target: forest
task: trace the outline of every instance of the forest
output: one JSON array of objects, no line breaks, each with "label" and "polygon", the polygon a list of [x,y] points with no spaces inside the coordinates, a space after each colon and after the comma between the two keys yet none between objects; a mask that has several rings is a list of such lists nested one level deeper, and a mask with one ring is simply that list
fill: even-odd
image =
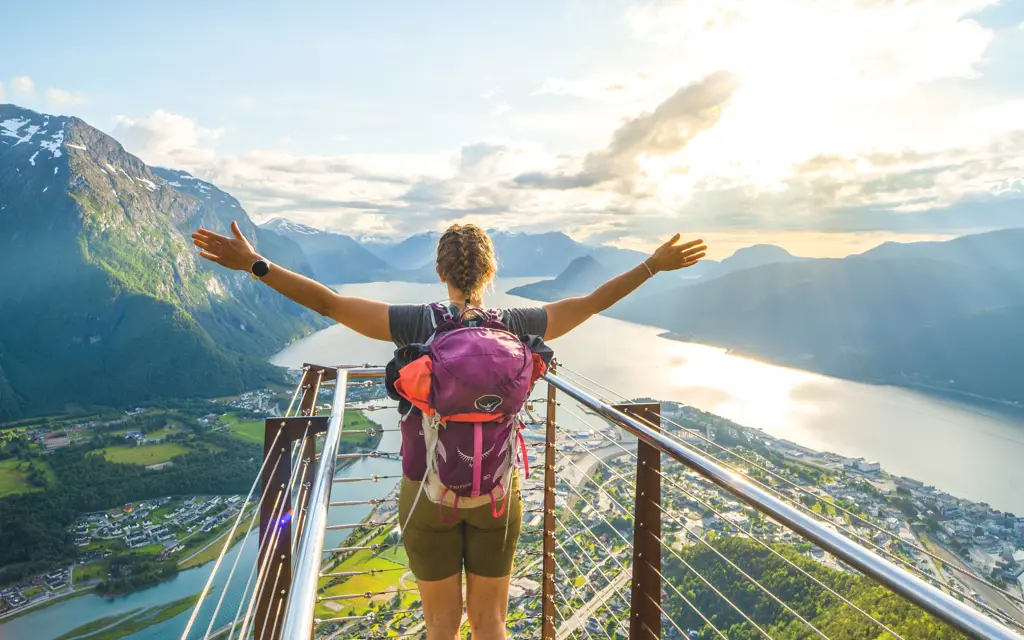
[{"label": "forest", "polygon": [[[793,640],[820,636],[719,556],[717,551],[776,596],[827,637],[854,640],[893,639],[892,635],[755,541],[738,537],[712,537],[710,543],[684,547],[677,556],[669,553],[663,557],[663,572],[671,587],[666,586],[662,601],[668,616],[685,629],[700,629],[701,640],[721,637],[695,612],[694,607],[731,640],[752,640],[764,637],[751,623],[758,625],[771,637],[780,640]],[[874,582],[861,576],[835,570],[799,554],[792,545],[774,545],[780,554],[906,639],[949,640],[964,638],[962,634]],[[736,608],[709,588],[682,560],[728,597]],[[750,618],[746,621],[737,608]]]},{"label": "forest", "polygon": [[113,463],[83,447],[69,447],[55,451],[47,459],[57,479],[41,491],[0,498],[0,556],[5,564],[0,569],[0,584],[38,573],[53,566],[70,562],[76,557],[78,550],[68,529],[81,513],[109,509],[130,502],[168,496],[246,494],[262,460],[261,448],[224,435],[204,434],[204,441],[216,445],[217,451],[194,451],[175,458],[173,466],[155,472],[138,465]]}]

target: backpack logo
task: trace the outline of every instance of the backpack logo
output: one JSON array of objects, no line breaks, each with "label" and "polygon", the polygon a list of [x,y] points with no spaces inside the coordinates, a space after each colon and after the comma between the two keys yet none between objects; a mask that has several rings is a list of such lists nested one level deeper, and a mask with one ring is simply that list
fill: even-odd
[{"label": "backpack logo", "polygon": [[474,404],[476,408],[483,412],[492,413],[501,405],[503,400],[500,396],[494,395],[485,395],[478,398],[477,399]]}]

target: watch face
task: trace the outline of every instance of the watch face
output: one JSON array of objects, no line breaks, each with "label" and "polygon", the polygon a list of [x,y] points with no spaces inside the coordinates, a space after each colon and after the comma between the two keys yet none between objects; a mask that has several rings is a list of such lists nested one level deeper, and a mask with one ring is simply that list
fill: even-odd
[{"label": "watch face", "polygon": [[254,263],[252,267],[252,273],[258,277],[262,277],[269,273],[269,266],[267,262],[262,260],[259,260]]}]

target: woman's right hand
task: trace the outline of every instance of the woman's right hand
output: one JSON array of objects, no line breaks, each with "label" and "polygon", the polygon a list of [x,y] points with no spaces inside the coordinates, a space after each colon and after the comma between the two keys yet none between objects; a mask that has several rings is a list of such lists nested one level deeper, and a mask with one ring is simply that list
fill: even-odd
[{"label": "woman's right hand", "polygon": [[198,229],[192,236],[194,244],[201,249],[201,257],[233,270],[250,271],[254,262],[262,258],[242,234],[236,222],[232,221],[231,228],[234,238],[230,238],[202,228]]}]

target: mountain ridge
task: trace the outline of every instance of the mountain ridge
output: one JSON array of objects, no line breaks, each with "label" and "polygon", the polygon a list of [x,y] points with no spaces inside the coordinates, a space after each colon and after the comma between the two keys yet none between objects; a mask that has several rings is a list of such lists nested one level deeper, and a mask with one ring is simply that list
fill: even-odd
[{"label": "mountain ridge", "polygon": [[[556,276],[576,258],[589,254],[619,273],[630,268],[649,256],[642,252],[605,245],[591,245],[578,241],[559,231],[536,233],[486,229],[494,245],[498,260],[498,277]],[[437,243],[442,234],[433,231],[423,232],[402,238],[362,240],[302,224],[284,217],[277,217],[260,224],[261,228],[285,234],[294,239],[310,254],[309,244],[325,236],[340,237],[359,245],[385,263],[386,268],[377,268],[373,276],[383,280],[396,280],[416,282],[436,282],[435,266]]]},{"label": "mountain ridge", "polygon": [[[0,280],[0,323],[5,329],[0,368],[16,402],[0,402],[0,420],[57,408],[66,403],[111,404],[171,395],[204,395],[234,392],[280,379],[280,370],[261,359],[290,341],[326,324],[316,316],[251,283],[244,274],[228,272],[201,259],[187,236],[196,225],[225,231],[223,204],[260,245],[263,240],[236,200],[215,204],[172,184],[109,136],[77,118],[52,116],[5,104],[0,109],[0,268],[19,277]],[[299,271],[305,269],[300,255],[278,246],[276,252]]]},{"label": "mountain ridge", "polygon": [[[922,246],[907,242],[874,254],[773,264],[735,272],[660,295],[643,295],[627,306],[608,310],[615,317],[665,328],[673,338],[724,347],[741,354],[840,377],[990,396],[998,390],[1006,400],[1024,402],[1024,375],[1015,375],[1014,358],[1024,358],[1024,323],[1015,324],[1005,318],[1018,318],[1024,305],[1024,229],[1008,229]],[[973,257],[961,262],[950,261],[950,253]]]},{"label": "mountain ridge", "polygon": [[[393,271],[385,262],[373,254],[348,235],[325,231],[301,224],[280,216],[258,226],[260,233],[285,238],[299,247],[308,259],[314,278],[328,285],[369,282],[390,279]],[[275,260],[275,256],[271,253],[266,256],[269,260]]]}]

